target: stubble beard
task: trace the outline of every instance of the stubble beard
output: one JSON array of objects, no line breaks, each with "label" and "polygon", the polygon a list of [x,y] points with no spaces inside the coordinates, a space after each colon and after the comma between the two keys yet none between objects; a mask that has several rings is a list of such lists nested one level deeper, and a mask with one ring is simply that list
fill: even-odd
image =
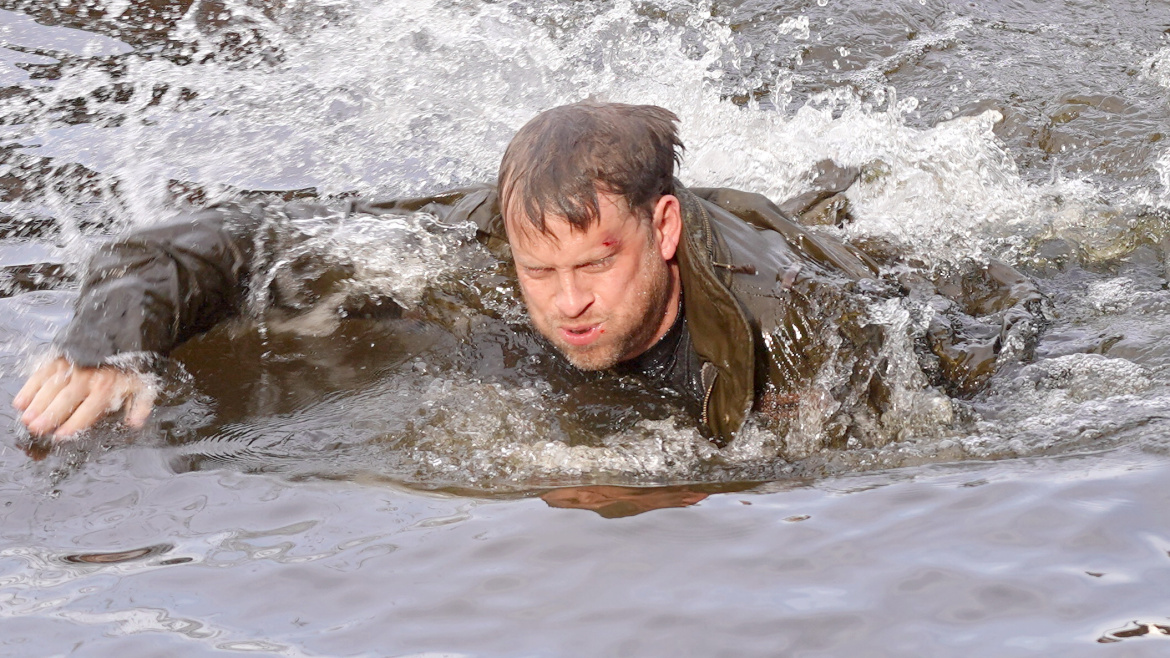
[{"label": "stubble beard", "polygon": [[541,331],[564,357],[576,368],[587,371],[606,370],[643,352],[658,331],[665,316],[670,299],[672,283],[669,264],[659,259],[654,259],[647,264],[649,272],[644,289],[636,298],[641,303],[629,313],[623,313],[617,310],[604,319],[610,339],[606,340],[601,339],[587,346],[572,345],[558,339],[555,333],[558,322],[554,321],[550,331]]}]

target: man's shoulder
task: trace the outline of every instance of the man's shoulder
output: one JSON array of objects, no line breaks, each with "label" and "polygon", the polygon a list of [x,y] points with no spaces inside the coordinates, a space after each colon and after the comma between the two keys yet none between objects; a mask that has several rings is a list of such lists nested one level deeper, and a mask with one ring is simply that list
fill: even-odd
[{"label": "man's shoulder", "polygon": [[796,228],[796,222],[769,198],[761,194],[731,188],[695,187],[686,190],[697,198],[701,205],[705,205],[709,216],[719,226],[713,227],[718,232],[728,230],[731,226],[743,223],[757,229],[788,233]]},{"label": "man's shoulder", "polygon": [[762,194],[724,187],[692,187],[687,189],[696,196],[738,215],[742,212],[750,210],[755,211],[764,210],[784,215],[779,206]]},{"label": "man's shoulder", "polygon": [[689,188],[691,193],[759,227],[776,229],[779,220],[805,226],[832,225],[840,226],[849,221],[849,205],[844,193],[861,177],[857,167],[843,167],[830,160],[825,160],[816,164],[809,172],[811,182],[809,190],[778,203],[762,194],[724,187],[701,187]]}]

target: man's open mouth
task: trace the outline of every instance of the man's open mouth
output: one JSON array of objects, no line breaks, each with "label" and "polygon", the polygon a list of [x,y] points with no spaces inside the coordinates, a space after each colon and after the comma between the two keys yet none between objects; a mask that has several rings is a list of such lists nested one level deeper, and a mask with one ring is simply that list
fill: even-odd
[{"label": "man's open mouth", "polygon": [[593,325],[570,326],[561,326],[560,332],[563,339],[568,343],[575,346],[585,346],[595,341],[601,334],[601,324],[592,324]]}]

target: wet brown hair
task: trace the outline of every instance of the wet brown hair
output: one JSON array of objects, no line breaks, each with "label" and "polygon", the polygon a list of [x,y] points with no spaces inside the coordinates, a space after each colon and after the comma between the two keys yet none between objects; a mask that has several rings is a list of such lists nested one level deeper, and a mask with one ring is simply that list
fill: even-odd
[{"label": "wet brown hair", "polygon": [[648,219],[653,204],[661,195],[674,193],[674,173],[684,147],[677,135],[678,117],[671,111],[655,106],[584,101],[547,110],[526,123],[512,139],[501,161],[498,180],[500,207],[506,217],[519,212],[544,235],[549,232],[544,220],[546,213],[565,218],[574,230],[584,231],[599,218],[597,189],[621,196],[632,211]]}]

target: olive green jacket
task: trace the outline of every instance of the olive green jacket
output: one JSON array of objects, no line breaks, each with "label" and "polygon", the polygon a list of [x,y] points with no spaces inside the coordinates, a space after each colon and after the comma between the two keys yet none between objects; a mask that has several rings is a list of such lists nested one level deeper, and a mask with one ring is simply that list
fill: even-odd
[{"label": "olive green jacket", "polygon": [[[916,293],[936,308],[928,333],[920,337],[922,362],[932,384],[954,393],[970,393],[990,375],[1010,344],[1015,356],[1027,355],[1039,327],[1039,294],[1028,279],[1001,265],[936,285],[921,277],[881,278],[878,261],[840,240],[808,230],[763,196],[727,189],[688,189],[678,186],[685,228],[678,254],[684,297],[684,310],[694,347],[703,364],[702,428],[718,445],[726,445],[742,427],[754,406],[767,421],[778,423],[794,421],[801,399],[816,390],[838,398],[839,409],[825,429],[838,438],[847,437],[863,415],[879,419],[890,396],[885,385],[887,326],[870,322],[870,304]],[[131,235],[101,247],[92,260],[77,300],[75,316],[58,341],[66,356],[79,365],[94,366],[137,354],[165,355],[187,339],[241,312],[256,281],[257,253],[267,242],[265,231],[280,230],[271,217],[300,218],[337,214],[322,206],[289,204],[278,209],[259,205],[214,207]],[[426,211],[444,223],[475,222],[480,241],[499,259],[511,260],[494,188],[484,186],[418,199],[351,202],[343,214],[400,215]],[[830,190],[788,203],[790,213],[830,211],[837,218],[843,198]],[[828,368],[838,372],[833,381],[823,381]],[[322,279],[345,278],[342,271]]]}]

